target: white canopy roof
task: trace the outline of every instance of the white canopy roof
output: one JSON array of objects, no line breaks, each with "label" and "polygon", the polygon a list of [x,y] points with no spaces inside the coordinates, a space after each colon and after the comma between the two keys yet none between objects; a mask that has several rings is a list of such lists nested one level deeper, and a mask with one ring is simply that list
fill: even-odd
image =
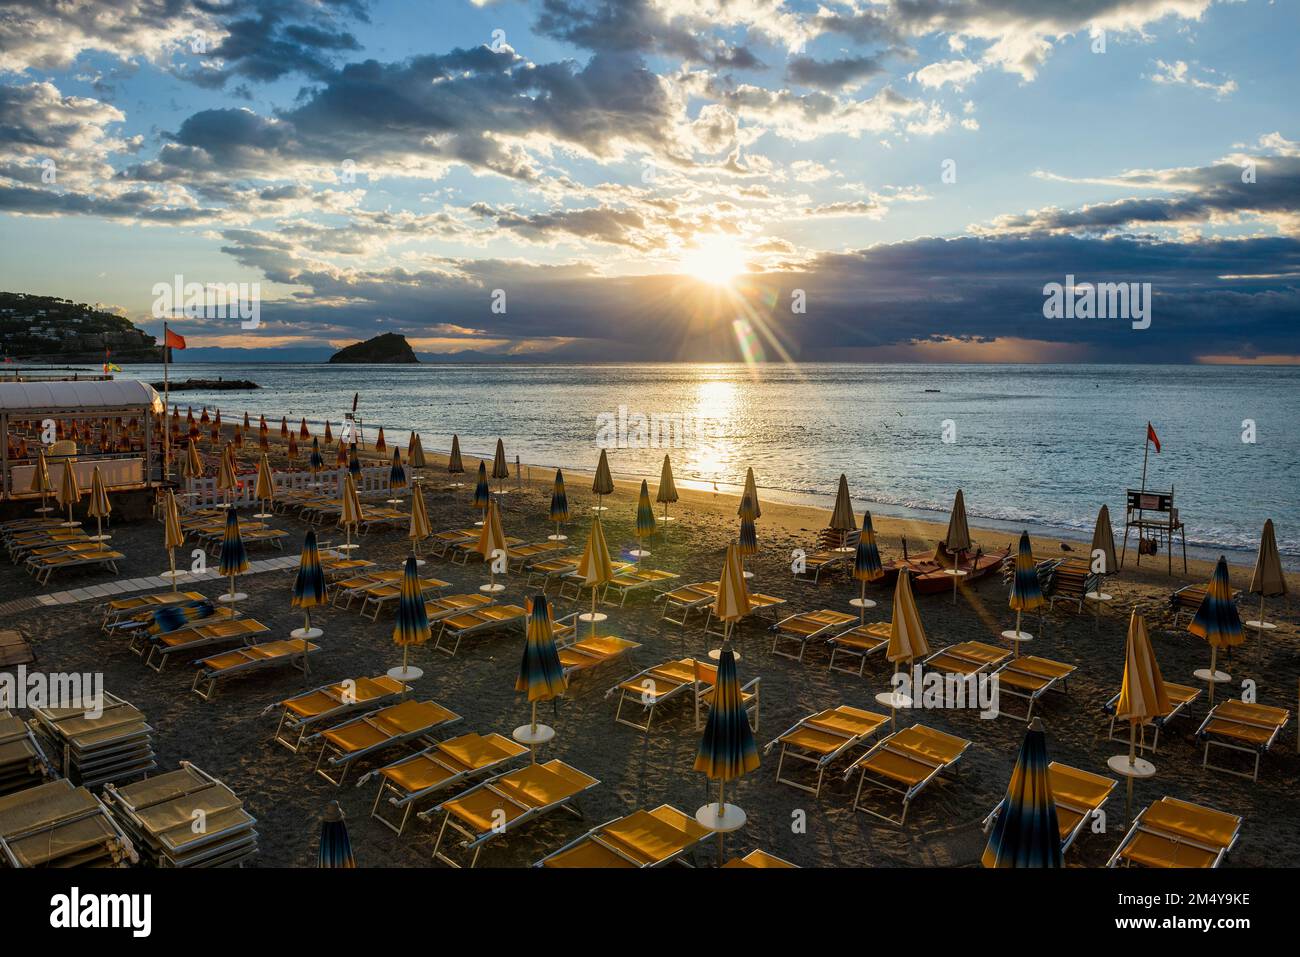
[{"label": "white canopy roof", "polygon": [[130,411],[148,409],[160,414],[165,411],[161,397],[149,384],[136,380],[117,379],[98,381],[83,381],[63,380],[10,383],[0,383],[0,414],[69,414],[80,412]]}]

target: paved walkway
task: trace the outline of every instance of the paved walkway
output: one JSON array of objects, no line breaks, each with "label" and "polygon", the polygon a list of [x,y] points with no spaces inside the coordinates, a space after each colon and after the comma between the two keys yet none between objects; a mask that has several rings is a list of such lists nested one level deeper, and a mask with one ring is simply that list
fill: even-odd
[{"label": "paved walkway", "polygon": [[[25,597],[0,604],[0,616],[24,612],[43,606],[62,606],[86,601],[101,602],[132,592],[172,588],[171,578],[156,576],[143,578],[123,579],[62,591]],[[244,575],[250,575],[295,568],[301,559],[297,554],[253,561]],[[183,589],[196,582],[223,579],[214,566],[210,566],[203,574],[187,573],[177,580],[177,587]]]}]

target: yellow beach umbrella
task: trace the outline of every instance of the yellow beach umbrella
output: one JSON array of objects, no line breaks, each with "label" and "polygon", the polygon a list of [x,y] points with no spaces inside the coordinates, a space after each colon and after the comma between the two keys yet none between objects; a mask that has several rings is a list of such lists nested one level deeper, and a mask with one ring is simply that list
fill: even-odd
[{"label": "yellow beach umbrella", "polygon": [[64,469],[57,499],[62,506],[66,507],[68,518],[66,525],[70,527],[78,524],[73,520],[72,513],[73,505],[80,502],[82,493],[76,478],[74,463],[70,458],[64,461]]},{"label": "yellow beach umbrella", "polygon": [[[1130,772],[1127,776],[1126,825],[1131,816],[1133,781],[1138,769],[1137,746],[1137,729],[1170,712],[1171,706],[1149,636],[1144,618],[1135,609],[1131,616],[1126,643],[1126,659],[1122,686],[1115,713],[1116,720],[1129,722],[1129,751],[1127,759]],[[1152,766],[1149,771],[1143,770],[1142,776],[1147,776],[1155,770]]]},{"label": "yellow beach umbrella", "polygon": [[1288,595],[1289,588],[1283,571],[1272,519],[1267,519],[1264,526],[1256,562],[1248,589],[1249,593],[1260,595],[1259,615],[1257,620],[1247,620],[1246,626],[1262,631],[1275,629],[1276,625],[1264,620],[1264,601],[1266,597],[1276,597]]},{"label": "yellow beach umbrella", "polygon": [[720,576],[718,590],[713,609],[714,615],[724,622],[724,644],[729,640],[731,625],[749,614],[751,608],[747,585],[743,570],[742,557],[736,544],[729,542]]},{"label": "yellow beach umbrella", "polygon": [[605,509],[602,503],[604,495],[613,493],[614,487],[606,450],[602,449],[593,482],[592,491],[598,498],[598,505],[594,508],[598,518]]},{"label": "yellow beach umbrella", "polygon": [[418,558],[418,543],[431,535],[431,527],[423,495],[422,484],[418,480],[414,485],[412,491],[411,517],[408,532],[412,547],[412,554]]},{"label": "yellow beach umbrella", "polygon": [[421,440],[419,434],[413,431],[411,434],[407,449],[407,453],[408,463],[412,469],[422,469],[426,467],[426,462]]},{"label": "yellow beach umbrella", "polygon": [[262,512],[256,514],[257,519],[271,517],[272,513],[267,510],[267,503],[274,502],[274,483],[273,474],[269,461],[267,453],[263,452],[260,457],[256,481],[255,496],[262,504]]},{"label": "yellow beach umbrella", "polygon": [[182,461],[182,473],[185,478],[192,480],[202,478],[204,469],[201,456],[193,439],[189,439],[184,457]]},{"label": "yellow beach umbrella", "polygon": [[662,521],[667,523],[675,520],[668,516],[668,505],[679,501],[679,496],[675,486],[669,455],[665,454],[662,465],[656,501],[664,505],[664,513]]},{"label": "yellow beach umbrella", "polygon": [[[909,682],[911,677],[912,663],[916,658],[928,655],[930,650],[910,583],[910,573],[905,569],[900,569],[896,582],[889,639],[886,649],[886,658],[896,666],[904,661],[908,662]],[[896,690],[891,703],[902,704]],[[896,709],[891,706],[891,721],[896,721]]]},{"label": "yellow beach umbrella", "polygon": [[173,592],[177,592],[176,583],[177,574],[175,566],[174,550],[184,545],[184,539],[179,512],[175,499],[174,494],[171,490],[166,490],[163,506],[164,543],[169,555],[169,578],[173,585]]},{"label": "yellow beach umbrella", "polygon": [[32,481],[28,491],[40,494],[41,504],[39,511],[43,513],[51,510],[45,503],[48,496],[53,490],[49,474],[48,466],[44,450],[40,449],[38,453],[38,460],[33,472]]},{"label": "yellow beach umbrella", "polygon": [[103,520],[111,514],[111,505],[99,467],[95,466],[92,473],[91,495],[87,514],[97,520],[97,534],[91,538],[95,541],[105,541],[110,537],[103,534]]},{"label": "yellow beach umbrella", "polygon": [[584,613],[580,619],[592,622],[594,635],[596,624],[606,617],[596,612],[597,593],[600,585],[608,583],[614,576],[609,550],[597,515],[593,520],[592,527],[586,547],[577,567],[577,574],[583,585],[592,588],[592,609],[590,613]]},{"label": "yellow beach umbrella", "polygon": [[237,484],[234,466],[234,454],[232,445],[228,444],[220,457],[216,482],[218,490],[224,493],[225,503],[229,507],[230,501],[230,494]]},{"label": "yellow beach umbrella", "polygon": [[346,543],[342,548],[350,553],[356,546],[351,541],[351,534],[353,529],[358,527],[362,516],[362,507],[353,477],[350,473],[345,473],[342,486],[340,523],[345,527]]},{"label": "yellow beach umbrella", "polygon": [[505,586],[495,582],[495,569],[498,561],[508,562],[508,553],[499,510],[495,499],[490,498],[476,549],[488,565],[490,574],[490,582],[486,585],[480,586],[480,590],[490,594],[504,590]]}]

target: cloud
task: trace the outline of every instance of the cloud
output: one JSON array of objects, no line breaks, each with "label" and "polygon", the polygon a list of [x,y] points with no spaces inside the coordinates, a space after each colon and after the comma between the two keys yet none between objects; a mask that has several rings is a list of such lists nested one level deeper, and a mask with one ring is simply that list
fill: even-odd
[{"label": "cloud", "polygon": [[908,77],[928,88],[939,88],[947,84],[958,90],[963,89],[982,69],[981,65],[970,60],[956,59],[931,63],[912,74]]},{"label": "cloud", "polygon": [[1211,69],[1203,70],[1200,77],[1196,75],[1186,61],[1178,60],[1171,63],[1156,59],[1157,71],[1150,76],[1151,81],[1159,85],[1178,85],[1187,86],[1193,89],[1211,91],[1220,100],[1237,91],[1237,82],[1229,78],[1217,80],[1219,74]]},{"label": "cloud", "polygon": [[794,84],[825,90],[837,90],[859,86],[863,80],[884,73],[884,68],[877,58],[870,56],[854,56],[825,61],[802,56],[790,58],[787,65],[787,79]]}]

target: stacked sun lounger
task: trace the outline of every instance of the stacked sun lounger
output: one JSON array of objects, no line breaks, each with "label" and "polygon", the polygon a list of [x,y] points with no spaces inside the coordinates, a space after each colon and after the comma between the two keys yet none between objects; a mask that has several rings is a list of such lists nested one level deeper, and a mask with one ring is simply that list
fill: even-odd
[{"label": "stacked sun lounger", "polygon": [[210,775],[188,762],[181,762],[180,769],[119,788],[110,786],[105,791],[105,803],[137,848],[143,860],[153,866],[169,868],[202,868],[238,866],[256,855],[258,835],[254,828],[256,821],[244,808],[238,796]]},{"label": "stacked sun lounger", "polygon": [[0,798],[0,862],[11,868],[57,867],[124,867],[139,860],[131,842],[98,799],[86,787],[77,787],[70,781],[62,778]]},{"label": "stacked sun lounger", "polygon": [[86,706],[55,708],[33,708],[38,736],[44,751],[63,775],[76,783],[93,789],[108,783],[127,781],[145,775],[157,766],[151,740],[152,729],[146,722],[143,714],[126,701],[105,692],[100,717],[87,717]]},{"label": "stacked sun lounger", "polygon": [[52,776],[53,770],[30,728],[21,720],[6,710],[0,710],[0,796],[39,785]]}]

